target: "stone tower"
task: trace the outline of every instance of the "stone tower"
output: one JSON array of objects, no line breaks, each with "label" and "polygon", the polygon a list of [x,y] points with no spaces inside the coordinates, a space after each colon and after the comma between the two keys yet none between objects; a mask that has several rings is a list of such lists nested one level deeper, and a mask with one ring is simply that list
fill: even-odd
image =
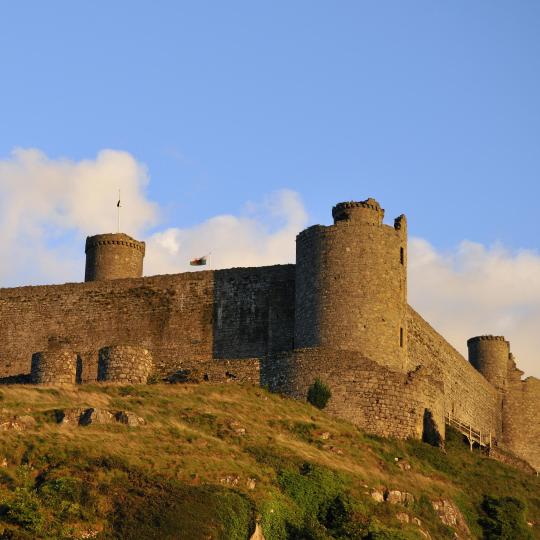
[{"label": "stone tower", "polygon": [[145,252],[145,243],[138,241],[123,233],[116,233],[112,234],[104,234],[87,237],[85,249],[86,257],[85,281],[96,281],[123,278],[134,278],[142,276],[143,266],[143,260]]},{"label": "stone tower", "polygon": [[384,211],[376,200],[370,198],[364,201],[339,203],[332,210],[334,224],[330,226],[315,225],[301,232],[297,237],[296,261],[295,324],[295,348],[323,347],[356,351],[380,364],[399,370],[406,370],[407,354],[406,312],[407,308],[407,232],[405,215],[396,219],[393,227],[383,224]]},{"label": "stone tower", "polygon": [[471,338],[467,341],[469,361],[494,387],[500,390],[504,390],[506,386],[510,347],[509,342],[502,336],[483,335]]}]

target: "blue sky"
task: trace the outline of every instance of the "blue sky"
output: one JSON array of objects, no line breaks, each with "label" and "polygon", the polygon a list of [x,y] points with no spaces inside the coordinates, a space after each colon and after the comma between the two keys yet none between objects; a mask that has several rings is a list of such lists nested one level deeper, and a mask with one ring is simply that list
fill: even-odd
[{"label": "blue sky", "polygon": [[148,166],[151,179],[147,195],[166,208],[165,223],[186,226],[219,213],[237,212],[246,200],[256,200],[276,189],[289,188],[301,194],[312,222],[328,222],[333,202],[375,196],[384,204],[390,217],[406,211],[412,233],[429,239],[436,247],[449,247],[465,238],[489,244],[498,239],[513,248],[539,248],[537,220],[540,190],[540,4],[536,2],[332,1],[133,1],[20,1],[0,3],[0,63],[2,67],[0,113],[0,156],[7,156],[14,147],[37,147],[50,157],[93,158],[101,148],[123,149]]},{"label": "blue sky", "polygon": [[114,230],[117,188],[122,186],[123,230],[147,241],[146,274],[189,270],[188,259],[212,251],[212,267],[294,262],[294,237],[305,225],[331,222],[331,206],[338,201],[376,197],[387,210],[388,221],[404,212],[409,222],[409,297],[412,304],[463,352],[467,337],[483,333],[506,334],[526,371],[539,375],[540,275],[540,3],[536,1],[336,1],[304,0],[240,1],[82,1],[0,0],[0,286],[83,280],[84,235]]}]

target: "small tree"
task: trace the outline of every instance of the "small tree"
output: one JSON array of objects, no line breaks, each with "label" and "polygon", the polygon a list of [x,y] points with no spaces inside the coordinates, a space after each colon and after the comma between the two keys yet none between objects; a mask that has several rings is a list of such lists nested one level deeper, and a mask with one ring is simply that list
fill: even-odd
[{"label": "small tree", "polygon": [[307,401],[316,407],[320,409],[324,409],[332,394],[330,388],[323,382],[319,379],[318,377],[310,387],[309,387],[307,395]]}]

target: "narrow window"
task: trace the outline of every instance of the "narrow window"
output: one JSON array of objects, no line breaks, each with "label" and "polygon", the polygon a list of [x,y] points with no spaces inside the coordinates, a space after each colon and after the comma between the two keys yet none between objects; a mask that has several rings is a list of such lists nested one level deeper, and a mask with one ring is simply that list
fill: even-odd
[{"label": "narrow window", "polygon": [[400,262],[403,266],[404,262],[404,249],[402,246],[400,249]]},{"label": "narrow window", "polygon": [[400,331],[400,347],[403,347],[404,343],[404,338],[403,329],[401,326]]}]

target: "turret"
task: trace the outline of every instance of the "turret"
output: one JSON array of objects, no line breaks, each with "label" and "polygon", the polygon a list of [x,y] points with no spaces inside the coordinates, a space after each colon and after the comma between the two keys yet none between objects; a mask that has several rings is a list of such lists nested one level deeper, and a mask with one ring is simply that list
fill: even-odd
[{"label": "turret", "polygon": [[143,260],[145,252],[145,243],[138,241],[123,233],[104,234],[87,237],[85,249],[86,257],[85,281],[107,280],[121,278],[134,278],[142,276],[143,266]]},{"label": "turret", "polygon": [[494,386],[500,390],[505,389],[506,385],[510,347],[509,343],[503,336],[483,335],[471,338],[467,341],[469,360],[472,365]]},{"label": "turret", "polygon": [[396,219],[393,227],[383,224],[384,211],[374,199],[357,202],[341,202],[332,209],[334,224],[330,226],[317,225],[304,230],[297,236],[295,318],[295,348],[324,347],[357,351],[379,363],[400,370],[406,369],[406,312],[407,306],[406,273],[407,231],[405,215]]}]

